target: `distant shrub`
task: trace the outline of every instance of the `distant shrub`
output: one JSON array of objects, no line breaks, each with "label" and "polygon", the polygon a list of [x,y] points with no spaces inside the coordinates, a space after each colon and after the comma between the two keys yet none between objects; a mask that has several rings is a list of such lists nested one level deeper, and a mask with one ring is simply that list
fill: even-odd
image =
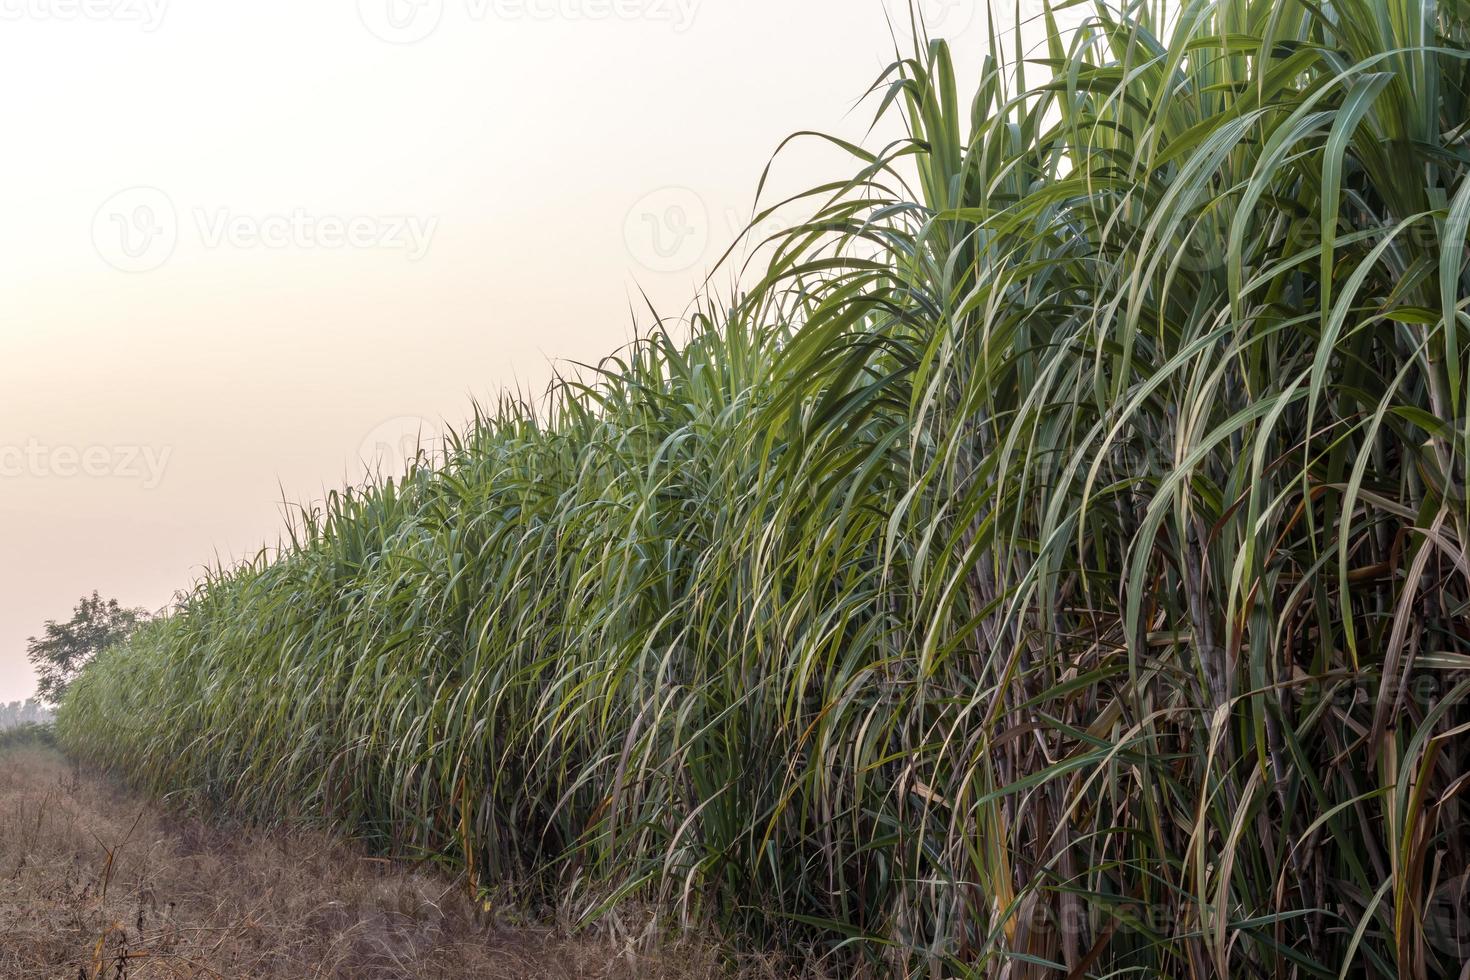
[{"label": "distant shrub", "polygon": [[0,752],[21,748],[38,747],[54,748],[56,744],[54,728],[51,724],[40,724],[28,723],[0,732]]}]

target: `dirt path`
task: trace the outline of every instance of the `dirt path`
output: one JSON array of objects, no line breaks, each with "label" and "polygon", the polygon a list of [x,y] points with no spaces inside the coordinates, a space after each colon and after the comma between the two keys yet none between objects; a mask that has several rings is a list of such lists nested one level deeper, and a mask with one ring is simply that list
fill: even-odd
[{"label": "dirt path", "polygon": [[723,974],[709,950],[685,949],[656,957],[638,954],[611,939],[572,939],[501,916],[500,924],[488,923],[451,879],[366,857],[352,847],[318,834],[268,834],[227,830],[170,814],[121,792],[97,777],[76,771],[57,755],[39,750],[0,751],[0,977],[10,980],[41,978],[135,980],[158,978],[489,978],[715,977]]}]

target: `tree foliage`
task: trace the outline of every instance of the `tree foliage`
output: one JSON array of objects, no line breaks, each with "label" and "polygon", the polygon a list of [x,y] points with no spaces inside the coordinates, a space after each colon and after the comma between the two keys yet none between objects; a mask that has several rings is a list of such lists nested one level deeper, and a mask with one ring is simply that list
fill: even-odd
[{"label": "tree foliage", "polygon": [[38,677],[37,697],[43,702],[55,705],[61,702],[70,683],[95,656],[106,648],[124,640],[149,618],[145,610],[125,608],[115,599],[105,600],[95,591],[79,601],[70,620],[66,622],[46,621],[41,637],[32,637],[28,640],[26,654]]}]

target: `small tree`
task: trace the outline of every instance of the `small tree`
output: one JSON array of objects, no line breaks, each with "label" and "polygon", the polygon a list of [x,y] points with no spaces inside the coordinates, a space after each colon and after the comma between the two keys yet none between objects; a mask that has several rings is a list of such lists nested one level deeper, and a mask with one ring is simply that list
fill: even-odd
[{"label": "small tree", "polygon": [[39,676],[37,696],[41,701],[55,705],[59,703],[68,685],[98,652],[126,638],[149,618],[145,610],[124,608],[114,599],[103,601],[95,590],[90,597],[83,597],[75,609],[72,619],[67,623],[45,622],[42,638],[30,637],[27,646],[27,656]]}]

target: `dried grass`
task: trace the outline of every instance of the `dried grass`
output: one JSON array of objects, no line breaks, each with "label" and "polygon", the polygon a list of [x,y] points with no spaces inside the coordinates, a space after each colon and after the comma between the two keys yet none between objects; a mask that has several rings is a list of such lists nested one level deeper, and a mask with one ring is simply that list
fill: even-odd
[{"label": "dried grass", "polygon": [[477,910],[457,881],[424,868],[372,858],[353,845],[317,832],[272,832],[214,825],[138,799],[42,748],[0,753],[0,976],[10,980],[38,978],[351,978],[668,978],[778,975],[774,964],[744,961],[735,966],[714,944],[682,940],[650,953],[608,936],[576,937],[518,910]]}]

